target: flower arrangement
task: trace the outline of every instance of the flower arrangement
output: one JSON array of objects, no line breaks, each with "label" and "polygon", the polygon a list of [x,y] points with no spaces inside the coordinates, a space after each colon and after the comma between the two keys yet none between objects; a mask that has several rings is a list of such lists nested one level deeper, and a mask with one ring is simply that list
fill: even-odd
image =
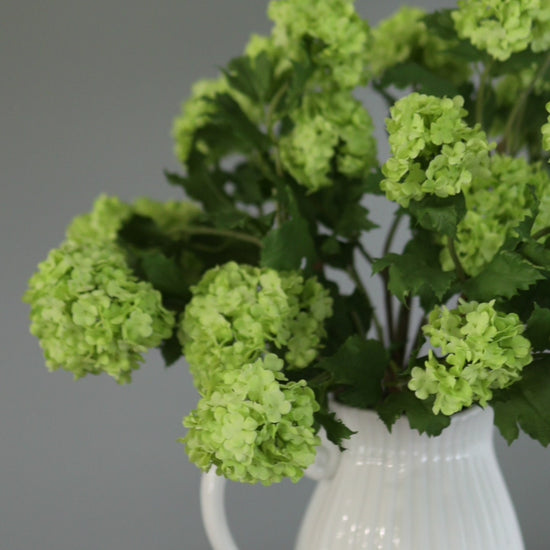
[{"label": "flower arrangement", "polygon": [[[143,197],[130,204],[101,194],[90,213],[76,217],[67,229],[65,241],[40,264],[23,299],[31,305],[31,331],[40,341],[49,370],[70,370],[76,378],[106,373],[122,384],[128,383],[149,349],[159,348],[168,367],[185,356],[201,400],[183,421],[188,431],[182,441],[191,460],[204,471],[213,468],[231,480],[268,485],[287,477],[296,482],[315,458],[321,428],[341,449],[352,433],[330,410],[330,400],[376,412],[388,427],[405,414],[412,428],[435,437],[450,424],[451,416],[471,406],[493,407],[498,428],[510,443],[522,430],[545,446],[550,443],[550,7],[544,0],[459,0],[457,8],[430,13],[406,6],[373,29],[356,13],[353,0],[272,0],[267,11],[274,25],[270,36],[252,36],[242,55],[231,60],[216,79],[197,82],[172,127],[176,153],[184,173],[164,172],[168,182],[183,192],[183,200],[162,203]],[[390,157],[380,164],[371,116],[355,93],[364,88],[387,102]],[[369,211],[384,199],[394,206],[381,254],[372,253],[374,224]],[[375,309],[370,279],[382,280],[382,306]],[[407,229],[407,242],[401,247],[394,238],[399,227]]]}]

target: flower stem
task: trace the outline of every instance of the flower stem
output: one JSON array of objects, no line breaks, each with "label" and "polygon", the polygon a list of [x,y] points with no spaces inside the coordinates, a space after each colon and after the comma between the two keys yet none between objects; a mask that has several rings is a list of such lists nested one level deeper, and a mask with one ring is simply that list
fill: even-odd
[{"label": "flower stem", "polygon": [[217,228],[194,226],[188,226],[182,230],[182,231],[190,235],[204,235],[230,238],[244,242],[247,242],[261,248],[264,246],[260,239],[249,234],[231,230],[215,229]]}]

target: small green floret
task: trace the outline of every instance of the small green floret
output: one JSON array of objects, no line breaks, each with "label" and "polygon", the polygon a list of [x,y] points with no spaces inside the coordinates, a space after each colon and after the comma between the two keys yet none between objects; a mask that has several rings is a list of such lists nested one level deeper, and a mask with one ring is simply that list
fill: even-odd
[{"label": "small green floret", "polygon": [[[475,276],[490,262],[503,245],[506,239],[514,233],[514,228],[531,213],[531,209],[536,194],[540,200],[541,210],[533,225],[533,233],[545,226],[550,220],[550,177],[545,169],[538,163],[529,164],[524,158],[514,158],[498,154],[491,157],[489,176],[477,178],[464,192],[466,200],[467,211],[464,217],[458,225],[455,241],[455,249],[462,266],[467,274]],[[444,247],[441,257],[443,268],[452,271],[455,267],[448,249]]]},{"label": "small green floret", "polygon": [[512,2],[508,0],[459,0],[458,7],[452,14],[458,34],[463,38],[468,38],[477,48],[487,51],[493,58],[503,61],[507,59],[514,53],[524,51],[529,47],[536,52],[542,51],[550,46],[550,7],[546,0],[516,0]]},{"label": "small green floret", "polygon": [[424,66],[434,73],[442,76],[457,84],[461,83],[469,78],[471,71],[466,63],[456,56],[448,53],[449,43],[429,31],[423,19],[427,13],[422,9],[408,6],[403,6],[392,15],[380,23],[372,32],[372,43],[368,53],[369,66],[374,75],[379,77],[388,69],[404,62],[414,62]]},{"label": "small green floret", "polygon": [[381,183],[381,187],[386,193],[388,199],[407,207],[411,200],[420,201],[425,195],[433,195],[443,198],[455,195],[468,187],[474,178],[485,174],[488,168],[490,146],[487,141],[485,134],[477,124],[473,129],[463,120],[468,113],[463,108],[464,100],[460,95],[452,99],[413,93],[395,103],[391,110],[391,118],[386,120],[392,156],[382,168],[385,178]]},{"label": "small green floret", "polygon": [[208,471],[213,465],[217,469],[217,473],[237,482],[270,484],[278,482],[287,477],[296,482],[302,477],[305,469],[313,463],[320,440],[315,434],[314,423],[314,414],[319,408],[313,393],[304,380],[289,383],[282,374],[283,360],[269,354],[263,359],[242,365],[240,369],[224,372],[215,391],[200,401],[197,408],[183,421],[189,432],[182,440],[191,461],[204,471]]},{"label": "small green floret", "polygon": [[280,140],[281,160],[284,166],[300,184],[313,191],[333,184],[331,174],[334,168],[348,177],[362,177],[376,164],[376,143],[373,136],[374,126],[371,118],[364,106],[347,90],[334,93],[319,93],[306,95],[300,107],[290,117],[294,125],[293,129]]},{"label": "small green floret", "polygon": [[192,289],[193,297],[186,309],[179,330],[178,335],[198,389],[204,395],[215,391],[221,375],[227,371],[240,369],[243,364],[254,362],[268,351],[280,350],[290,368],[303,368],[310,364],[319,353],[325,333],[323,321],[332,314],[332,301],[325,289],[314,279],[304,280],[297,272],[280,273],[274,270],[230,263],[206,272],[202,280]]},{"label": "small green floret", "polygon": [[172,328],[175,322],[174,315],[162,306],[161,295],[149,283],[138,281],[131,272],[120,249],[112,243],[103,244],[66,242],[60,248],[52,250],[46,260],[39,265],[39,270],[31,279],[24,300],[31,305],[31,331],[39,340],[44,352],[48,368],[53,371],[61,368],[72,372],[77,380],[88,374],[106,373],[122,384],[131,382],[131,372],[138,368],[145,352],[157,346],[172,334]]},{"label": "small green floret", "polygon": [[367,82],[366,61],[368,48],[370,43],[370,30],[367,22],[361,19],[354,9],[354,0],[280,0],[269,3],[268,14],[275,24],[272,35],[276,45],[284,50],[286,56],[293,60],[303,62],[307,59],[303,42],[309,43],[309,55],[317,69],[315,80],[326,88],[351,89]]},{"label": "small green floret", "polygon": [[521,335],[525,329],[517,315],[498,312],[494,309],[494,300],[488,303],[466,302],[461,300],[457,308],[453,310],[438,306],[429,314],[429,322],[422,329],[434,348],[440,348],[444,356],[441,360],[430,350],[428,359],[423,367],[413,367],[409,387],[421,400],[435,395],[433,413],[451,415],[478,401],[484,408],[493,397],[493,390],[504,388],[521,378],[522,369],[532,361],[530,342]]}]

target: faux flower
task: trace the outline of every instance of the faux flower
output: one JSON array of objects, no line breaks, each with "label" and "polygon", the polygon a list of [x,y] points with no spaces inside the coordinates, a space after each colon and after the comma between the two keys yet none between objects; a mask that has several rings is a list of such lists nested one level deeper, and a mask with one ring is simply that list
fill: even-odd
[{"label": "faux flower", "polygon": [[291,131],[280,140],[281,160],[284,166],[300,184],[313,191],[332,184],[331,173],[334,167],[340,172],[349,177],[359,177],[364,175],[376,164],[376,143],[373,137],[374,126],[370,115],[360,102],[354,98],[350,92],[341,91],[333,93],[318,93],[305,96],[301,106],[290,117],[294,126]]},{"label": "faux flower", "polygon": [[220,375],[227,371],[240,369],[243,364],[254,362],[269,350],[280,350],[290,368],[303,368],[310,364],[317,355],[324,336],[324,320],[332,314],[332,302],[326,290],[314,279],[305,280],[296,272],[281,273],[274,270],[230,263],[206,272],[202,280],[192,289],[193,297],[186,309],[179,330],[178,335],[198,389],[203,395],[214,391]]},{"label": "faux flower", "polygon": [[412,61],[422,64],[435,73],[449,79],[458,84],[463,82],[471,75],[468,65],[446,51],[451,44],[429,32],[424,20],[426,13],[423,9],[407,6],[402,6],[394,14],[380,23],[372,32],[372,45],[368,52],[369,66],[375,76],[381,76],[387,69],[404,62]]},{"label": "faux flower", "polygon": [[122,384],[131,382],[131,372],[139,367],[145,352],[160,345],[163,340],[170,337],[175,320],[174,315],[163,307],[161,295],[148,283],[136,280],[126,263],[124,256],[118,247],[111,243],[86,243],[66,242],[60,248],[52,250],[46,260],[40,264],[38,272],[30,279],[29,288],[24,298],[31,306],[31,331],[39,340],[50,370],[64,369],[73,373],[77,380],[88,374],[106,373]]},{"label": "faux flower", "polygon": [[302,477],[306,468],[314,462],[320,439],[315,435],[314,414],[319,408],[312,391],[304,381],[288,382],[280,372],[284,361],[269,353],[264,359],[259,359],[252,363],[242,365],[240,369],[224,372],[220,383],[212,394],[200,400],[196,409],[183,421],[189,432],[182,440],[191,461],[204,471],[215,465],[218,473],[233,481],[270,485],[288,477],[295,483]]},{"label": "faux flower", "polygon": [[473,129],[463,120],[468,113],[463,109],[464,99],[459,96],[452,99],[413,93],[396,102],[390,111],[392,117],[386,121],[392,156],[382,168],[385,178],[381,183],[381,187],[385,192],[388,199],[407,207],[412,199],[417,201],[428,195],[434,195],[442,198],[458,194],[469,186],[474,178],[484,174],[489,163],[489,146],[484,132],[476,125]]},{"label": "faux flower", "polygon": [[458,9],[451,13],[458,33],[462,38],[467,38],[478,48],[487,51],[493,58],[503,61],[507,59],[514,53],[526,50],[530,46],[534,52],[542,51],[550,46],[550,7],[545,0],[517,0],[512,2],[508,0],[458,0]]},{"label": "faux flower", "polygon": [[[541,201],[541,206],[545,205],[550,198],[550,177],[545,169],[539,164],[531,164],[522,158],[514,158],[503,155],[495,155],[491,158],[489,178],[478,178],[464,191],[466,200],[467,212],[458,225],[455,243],[456,253],[466,273],[473,276],[477,275],[493,258],[518,224],[531,213],[535,192]],[[533,233],[545,226],[550,219],[550,208],[546,207],[541,210],[533,225]],[[454,270],[454,264],[448,249],[444,248],[441,257],[443,268],[447,270]]]},{"label": "faux flower", "polygon": [[272,35],[276,45],[283,48],[288,57],[297,61],[305,61],[303,42],[310,42],[312,60],[317,68],[317,81],[330,88],[351,89],[367,82],[366,58],[370,40],[370,32],[368,24],[358,16],[354,7],[354,0],[276,0],[269,3],[268,14],[275,24]]},{"label": "faux flower", "polygon": [[457,308],[451,311],[444,306],[438,306],[430,313],[428,322],[422,329],[434,348],[440,348],[443,355],[439,360],[431,350],[424,367],[416,367],[412,369],[409,387],[421,400],[435,395],[433,413],[451,415],[477,401],[484,407],[492,397],[493,390],[505,388],[519,379],[523,368],[532,361],[530,342],[523,335],[524,327],[516,313],[506,314],[494,310],[494,301],[486,303],[468,302],[461,300]]}]

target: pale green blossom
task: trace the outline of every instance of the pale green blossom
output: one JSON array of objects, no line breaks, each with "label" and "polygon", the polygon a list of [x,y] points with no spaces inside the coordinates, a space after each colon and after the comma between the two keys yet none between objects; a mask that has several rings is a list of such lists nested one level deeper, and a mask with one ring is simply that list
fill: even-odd
[{"label": "pale green blossom", "polygon": [[197,387],[201,393],[208,394],[215,390],[220,376],[226,371],[238,369],[244,364],[253,362],[269,351],[280,350],[290,368],[303,368],[310,364],[319,352],[325,332],[324,322],[332,313],[332,301],[325,289],[314,279],[305,280],[297,273],[240,265],[232,262],[206,272],[201,281],[192,289],[193,297],[185,311],[178,334]]},{"label": "pale green blossom", "polygon": [[341,89],[354,89],[357,85],[366,83],[368,76],[366,72],[366,58],[370,40],[370,30],[367,22],[361,19],[354,9],[354,0],[276,0],[269,3],[268,14],[275,24],[272,35],[275,44],[284,50],[286,56],[295,61],[305,61],[305,53],[303,47],[303,40],[311,41],[312,60],[317,69],[315,80],[325,86]]},{"label": "pale green blossom", "polygon": [[218,474],[234,481],[270,485],[288,477],[295,483],[302,477],[305,469],[313,463],[320,440],[315,434],[314,414],[319,408],[313,392],[304,381],[288,382],[282,373],[283,361],[271,353],[252,363],[243,364],[240,368],[224,372],[214,392],[200,400],[196,409],[184,420],[184,424],[189,430],[183,441],[191,461],[206,472],[214,465]]},{"label": "pale green blossom", "polygon": [[[535,194],[542,200],[540,214],[536,217],[533,227],[533,234],[549,220],[550,209],[545,206],[550,194],[550,177],[545,169],[538,163],[531,164],[522,158],[515,158],[503,155],[494,155],[491,159],[488,177],[478,178],[464,191],[467,209],[465,216],[458,225],[455,243],[456,253],[466,273],[473,276],[477,275],[493,258],[518,224],[531,213]],[[444,248],[441,255],[442,266],[446,270],[453,270],[455,266],[448,249]]]},{"label": "pale green blossom", "polygon": [[331,173],[334,167],[343,174],[349,177],[362,177],[376,164],[376,143],[373,136],[374,126],[371,118],[364,106],[347,91],[311,94],[305,96],[301,105],[290,117],[294,125],[291,131],[280,139],[280,151],[282,164],[300,184],[313,191],[333,184]]},{"label": "pale green blossom", "polygon": [[463,38],[467,38],[478,48],[487,51],[493,58],[503,61],[507,59],[514,53],[526,50],[530,46],[534,52],[546,50],[550,45],[550,7],[546,0],[458,0],[458,9],[451,13],[458,33]]},{"label": "pale green blossom", "polygon": [[516,313],[506,314],[494,310],[494,301],[486,303],[468,302],[460,300],[458,308],[450,310],[444,306],[438,306],[430,313],[428,323],[422,328],[433,348],[439,348],[443,356],[439,360],[431,349],[423,368],[417,366],[412,369],[409,387],[421,400],[435,395],[433,413],[451,415],[477,402],[486,407],[493,395],[493,390],[505,388],[519,379],[523,368],[532,361],[530,342],[523,335],[524,327]]},{"label": "pale green blossom", "polygon": [[464,120],[467,113],[463,108],[464,100],[459,96],[452,99],[413,93],[396,102],[390,111],[392,117],[386,121],[392,156],[382,168],[385,178],[381,183],[381,187],[386,193],[387,198],[407,208],[411,200],[420,201],[425,195],[434,195],[442,198],[458,194],[469,186],[475,177],[480,177],[488,170],[490,146],[483,131],[477,125],[473,128],[469,127]]},{"label": "pale green blossom", "polygon": [[381,76],[384,71],[398,64],[410,61],[420,63],[435,73],[444,77],[458,84],[467,80],[471,72],[468,65],[455,56],[448,53],[449,43],[429,31],[423,19],[426,13],[423,9],[407,6],[403,6],[392,15],[380,23],[372,32],[372,45],[369,49],[368,56],[370,68],[375,76]]},{"label": "pale green blossom", "polygon": [[121,383],[130,382],[132,371],[138,368],[145,352],[160,345],[163,340],[170,337],[175,320],[174,315],[163,307],[161,295],[149,283],[137,280],[127,265],[124,255],[114,243],[87,242],[79,243],[69,241],[52,251],[30,280],[24,300],[31,305],[31,332],[40,340],[49,370],[64,369],[73,373],[76,379],[89,374],[107,373]]}]

